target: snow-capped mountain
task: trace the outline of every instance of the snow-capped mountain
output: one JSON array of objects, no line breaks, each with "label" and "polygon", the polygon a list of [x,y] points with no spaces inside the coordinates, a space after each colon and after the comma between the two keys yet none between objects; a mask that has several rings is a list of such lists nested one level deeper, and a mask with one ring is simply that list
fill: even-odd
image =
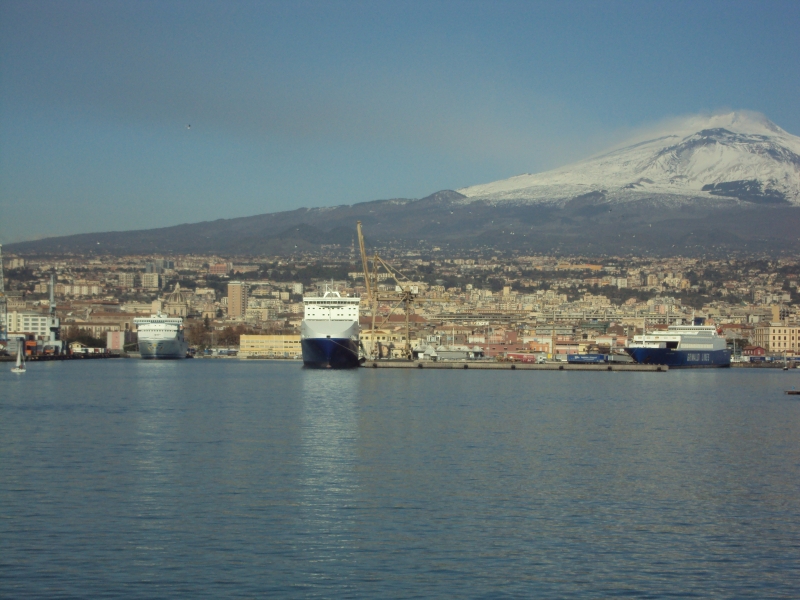
[{"label": "snow-capped mountain", "polygon": [[684,118],[659,131],[651,131],[599,155],[574,164],[538,174],[526,174],[495,182],[458,189],[469,200],[496,202],[552,203],[563,205],[571,199],[593,193],[607,202],[624,202],[650,198],[678,204],[704,198],[718,202],[783,204],[800,206],[800,137],[789,134],[759,113],[733,112],[726,114]]},{"label": "snow-capped mountain", "polygon": [[744,112],[684,119],[660,131],[641,136],[607,152],[573,165],[540,174],[522,176],[456,191],[443,190],[421,199],[391,199],[325,208],[302,208],[290,211],[137,231],[93,233],[10,244],[7,249],[17,253],[48,254],[73,253],[154,254],[291,255],[307,251],[320,251],[326,246],[351,247],[356,222],[361,220],[373,243],[394,248],[472,248],[569,255],[640,255],[651,252],[673,255],[728,255],[733,251],[800,254],[800,139],[781,130],[762,116]]}]

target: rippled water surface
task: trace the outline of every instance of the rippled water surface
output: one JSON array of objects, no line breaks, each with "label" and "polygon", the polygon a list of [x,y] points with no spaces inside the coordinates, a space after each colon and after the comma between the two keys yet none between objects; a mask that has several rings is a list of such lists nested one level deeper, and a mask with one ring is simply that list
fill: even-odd
[{"label": "rippled water surface", "polygon": [[311,371],[292,363],[227,360],[164,362],[113,360],[31,364],[25,376],[13,376],[4,362],[0,374],[0,597],[27,597],[469,597],[800,597],[800,402],[782,391],[800,383],[800,371],[729,369],[647,373],[491,371]]}]

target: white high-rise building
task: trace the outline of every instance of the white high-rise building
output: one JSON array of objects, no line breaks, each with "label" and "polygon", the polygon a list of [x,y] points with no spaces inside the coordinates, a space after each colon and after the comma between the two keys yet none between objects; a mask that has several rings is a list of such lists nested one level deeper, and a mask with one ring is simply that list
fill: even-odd
[{"label": "white high-rise building", "polygon": [[[7,330],[9,334],[32,334],[38,337],[49,337],[49,323],[48,315],[40,313],[27,311],[21,312],[13,311],[7,313],[6,318],[8,326]],[[0,313],[0,320],[4,316]],[[4,329],[6,323],[3,323]]]}]

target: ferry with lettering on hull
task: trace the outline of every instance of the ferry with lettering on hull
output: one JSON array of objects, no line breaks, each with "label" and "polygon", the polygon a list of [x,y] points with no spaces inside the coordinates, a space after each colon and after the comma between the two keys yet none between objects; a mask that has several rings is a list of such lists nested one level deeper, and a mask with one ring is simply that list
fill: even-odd
[{"label": "ferry with lettering on hull", "polygon": [[304,318],[302,322],[300,339],[304,366],[319,368],[351,368],[359,366],[359,311],[360,299],[356,297],[342,297],[339,292],[326,290],[322,297],[304,297]]},{"label": "ferry with lettering on hull", "polygon": [[646,332],[639,336],[634,336],[634,341],[624,349],[638,364],[666,365],[672,368],[697,368],[730,367],[731,357],[724,337],[720,336],[715,326],[704,325],[704,319],[695,319],[693,325],[671,325],[664,331]]}]

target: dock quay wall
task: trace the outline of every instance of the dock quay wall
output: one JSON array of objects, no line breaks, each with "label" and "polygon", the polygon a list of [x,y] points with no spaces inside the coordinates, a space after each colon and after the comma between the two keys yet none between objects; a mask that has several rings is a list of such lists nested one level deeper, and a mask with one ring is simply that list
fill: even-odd
[{"label": "dock quay wall", "polygon": [[[25,362],[60,361],[77,360],[94,360],[103,359],[120,358],[120,354],[102,353],[95,354],[71,354],[49,355],[33,355],[25,357]],[[0,356],[0,362],[15,362],[16,356]]]},{"label": "dock quay wall", "polygon": [[522,363],[494,362],[459,361],[367,361],[360,366],[366,368],[422,369],[450,369],[473,370],[510,370],[569,371],[623,371],[646,372],[665,372],[670,369],[664,365],[645,365],[625,363],[609,364],[605,363],[597,364],[579,364],[557,363],[532,364]]}]

